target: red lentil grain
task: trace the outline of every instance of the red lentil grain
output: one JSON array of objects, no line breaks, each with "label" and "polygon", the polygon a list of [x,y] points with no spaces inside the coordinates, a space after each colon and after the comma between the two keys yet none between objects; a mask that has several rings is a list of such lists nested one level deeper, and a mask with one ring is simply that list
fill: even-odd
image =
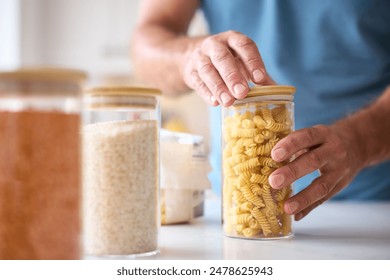
[{"label": "red lentil grain", "polygon": [[0,112],[0,259],[80,259],[80,193],[80,138],[79,134],[80,116],[76,114],[67,114],[59,112],[24,111],[20,112]]}]

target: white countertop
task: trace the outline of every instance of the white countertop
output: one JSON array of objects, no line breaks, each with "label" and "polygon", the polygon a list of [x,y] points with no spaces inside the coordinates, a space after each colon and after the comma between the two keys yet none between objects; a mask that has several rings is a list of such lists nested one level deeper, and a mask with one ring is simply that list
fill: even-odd
[{"label": "white countertop", "polygon": [[295,236],[289,239],[258,241],[230,238],[223,235],[220,219],[220,199],[215,196],[206,200],[205,216],[197,219],[189,224],[163,226],[160,231],[160,253],[146,259],[271,259],[352,259],[390,259],[390,202],[326,202],[301,221],[293,224],[295,231]]}]

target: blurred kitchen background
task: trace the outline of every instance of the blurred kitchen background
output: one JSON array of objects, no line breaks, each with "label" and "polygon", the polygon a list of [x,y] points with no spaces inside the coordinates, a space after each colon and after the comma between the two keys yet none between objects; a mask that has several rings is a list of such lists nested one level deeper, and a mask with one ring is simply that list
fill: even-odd
[{"label": "blurred kitchen background", "polygon": [[[131,36],[137,22],[139,6],[142,0],[0,0],[0,71],[9,70],[23,66],[56,66],[82,69],[89,73],[89,85],[113,84],[120,85],[142,85],[132,75],[132,64],[129,53]],[[163,127],[173,130],[187,132],[203,136],[208,150],[209,144],[208,110],[206,106],[197,94],[191,92],[179,98],[171,98],[163,97],[162,104],[162,115]],[[208,33],[202,14],[198,12],[191,25],[189,33],[194,36]]]}]

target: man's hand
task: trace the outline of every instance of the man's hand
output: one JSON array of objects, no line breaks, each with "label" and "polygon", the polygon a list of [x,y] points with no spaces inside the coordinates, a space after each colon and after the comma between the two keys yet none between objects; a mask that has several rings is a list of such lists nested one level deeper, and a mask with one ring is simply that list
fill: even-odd
[{"label": "man's hand", "polygon": [[349,128],[346,122],[340,122],[330,126],[319,125],[293,132],[289,135],[278,142],[272,151],[272,158],[277,162],[287,161],[295,155],[299,155],[291,162],[273,172],[268,180],[273,188],[278,189],[288,186],[296,180],[316,170],[320,170],[320,176],[317,178],[306,188],[286,201],[284,209],[288,214],[295,214],[295,219],[300,220],[312,210],[333,196],[348,185],[363,167],[364,163],[363,155],[359,150],[359,142],[353,130]]},{"label": "man's hand", "polygon": [[267,75],[263,61],[255,43],[248,37],[238,32],[232,31],[229,31],[208,37],[203,40],[198,42],[192,47],[188,49],[182,63],[182,72],[183,78],[187,85],[194,90],[209,104],[215,106],[219,105],[228,106],[232,105],[235,100],[245,98],[249,90],[248,81],[258,84],[273,84],[272,80]]}]

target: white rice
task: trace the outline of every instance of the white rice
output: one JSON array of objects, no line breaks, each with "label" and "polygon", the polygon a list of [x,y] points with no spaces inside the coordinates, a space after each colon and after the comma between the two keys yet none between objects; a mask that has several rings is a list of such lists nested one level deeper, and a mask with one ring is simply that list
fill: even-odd
[{"label": "white rice", "polygon": [[85,254],[94,256],[113,255],[130,255],[151,252],[157,250],[158,215],[158,138],[157,121],[148,120],[140,121],[124,121],[101,123],[87,125],[84,129],[84,242]]}]

